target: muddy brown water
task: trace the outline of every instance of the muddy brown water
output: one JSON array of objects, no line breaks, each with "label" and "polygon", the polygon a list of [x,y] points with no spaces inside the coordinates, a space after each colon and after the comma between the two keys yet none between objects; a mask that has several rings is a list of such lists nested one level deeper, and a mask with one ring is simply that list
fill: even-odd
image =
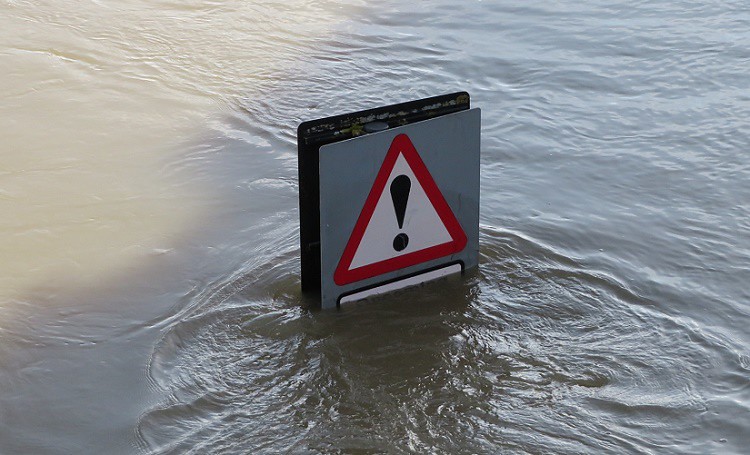
[{"label": "muddy brown water", "polygon": [[[750,443],[750,126],[750,12],[739,2],[464,2],[252,1],[4,1],[0,2],[0,151],[0,453],[745,453]],[[312,311],[299,291],[295,128],[302,120],[465,89],[483,111],[480,269],[468,276],[335,311]]]}]

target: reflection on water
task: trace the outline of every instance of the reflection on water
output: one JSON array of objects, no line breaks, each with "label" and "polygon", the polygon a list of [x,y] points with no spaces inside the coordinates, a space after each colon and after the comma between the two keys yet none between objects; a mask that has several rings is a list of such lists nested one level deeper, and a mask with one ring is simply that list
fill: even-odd
[{"label": "reflection on water", "polygon": [[[0,2],[2,114],[3,157],[0,177],[0,361],[0,453],[331,453],[516,453],[741,453],[749,443],[746,417],[750,408],[747,266],[750,261],[750,168],[742,148],[748,143],[747,12],[727,4],[572,2],[514,4],[498,2],[365,5],[358,2],[126,2]],[[295,127],[301,120],[464,89],[483,110],[481,265],[475,274],[329,312],[314,311],[299,293]]]},{"label": "reflection on water", "polygon": [[323,2],[256,2],[250,5],[231,3],[125,1],[109,4],[54,1],[30,5],[6,3],[0,22],[4,45],[2,56],[4,68],[1,135],[4,139],[2,169],[2,211],[7,214],[0,225],[3,234],[0,238],[0,299],[16,298],[41,283],[50,287],[86,286],[151,254],[167,251],[185,227],[204,222],[209,205],[205,198],[213,189],[204,181],[185,182],[186,175],[175,176],[172,170],[186,165],[186,160],[211,159],[205,155],[185,157],[184,150],[204,133],[206,123],[239,99],[262,99],[264,87],[277,82],[302,51],[341,17]]}]

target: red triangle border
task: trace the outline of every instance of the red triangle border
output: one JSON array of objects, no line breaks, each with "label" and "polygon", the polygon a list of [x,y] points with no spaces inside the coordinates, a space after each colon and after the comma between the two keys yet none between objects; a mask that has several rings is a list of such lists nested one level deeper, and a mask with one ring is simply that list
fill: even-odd
[{"label": "red triangle border", "polygon": [[[406,134],[399,134],[394,138],[377,175],[340,260],[334,274],[334,282],[340,286],[367,279],[460,252],[464,249],[467,243],[466,235],[411,141]],[[350,269],[352,261],[371,219],[378,201],[386,187],[387,181],[395,165],[397,159],[402,153],[451,237],[451,241],[353,269]]]}]

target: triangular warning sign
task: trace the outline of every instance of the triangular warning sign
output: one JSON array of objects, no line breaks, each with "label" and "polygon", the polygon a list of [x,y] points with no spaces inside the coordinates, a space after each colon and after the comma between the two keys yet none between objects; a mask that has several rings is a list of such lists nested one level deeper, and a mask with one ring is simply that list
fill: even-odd
[{"label": "triangular warning sign", "polygon": [[408,136],[401,134],[394,138],[334,273],[334,282],[339,286],[384,274],[463,251],[468,239]]}]

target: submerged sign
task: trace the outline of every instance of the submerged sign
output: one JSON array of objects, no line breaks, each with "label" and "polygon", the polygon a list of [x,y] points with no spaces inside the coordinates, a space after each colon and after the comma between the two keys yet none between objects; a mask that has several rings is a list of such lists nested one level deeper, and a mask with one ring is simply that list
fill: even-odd
[{"label": "submerged sign", "polygon": [[[301,242],[303,290],[320,296],[322,307],[333,307],[342,303],[417,284],[476,266],[478,261],[479,161],[480,110],[469,108],[469,96],[465,93],[444,96],[305,123],[299,129]],[[368,128],[367,123],[376,121],[378,128]]]},{"label": "submerged sign", "polygon": [[463,230],[407,135],[399,134],[394,139],[379,171],[334,274],[334,282],[339,286],[392,272],[459,252],[466,246],[467,239]]}]

